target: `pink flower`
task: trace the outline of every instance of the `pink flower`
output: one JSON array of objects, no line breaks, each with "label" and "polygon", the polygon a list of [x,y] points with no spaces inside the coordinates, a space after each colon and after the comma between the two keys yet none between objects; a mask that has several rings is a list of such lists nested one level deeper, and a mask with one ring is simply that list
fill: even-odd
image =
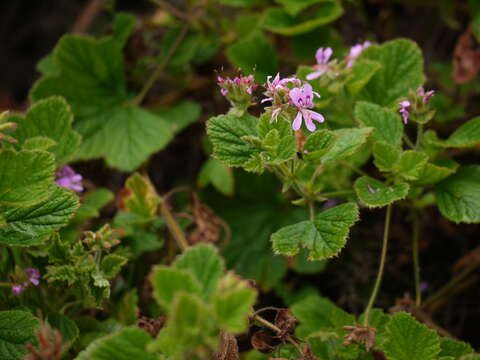
[{"label": "pink flower", "polygon": [[399,112],[400,112],[404,123],[407,124],[408,122],[409,116],[409,112],[411,104],[408,100],[404,100],[399,103],[400,104],[400,108]]},{"label": "pink flower", "polygon": [[56,184],[63,187],[68,188],[74,191],[79,192],[83,191],[83,186],[82,182],[83,178],[80,174],[76,173],[70,166],[66,165],[59,169],[58,169],[56,173],[57,177]]},{"label": "pink flower", "polygon": [[291,84],[292,87],[301,87],[301,80],[294,77],[281,79],[278,72],[272,82],[271,80],[272,76],[268,76],[266,84],[263,85],[266,89],[265,95],[268,97],[261,100],[261,104],[268,101],[273,101],[275,94],[280,91],[287,92],[290,90],[288,85]]},{"label": "pink flower", "polygon": [[354,63],[356,58],[360,55],[363,50],[371,45],[370,41],[366,41],[362,44],[357,44],[351,47],[349,55],[347,57],[347,68],[350,68]]},{"label": "pink flower", "polygon": [[12,293],[15,295],[19,295],[25,291],[25,287],[24,287],[21,285],[15,285],[13,286],[12,287]]},{"label": "pink flower", "polygon": [[417,89],[417,93],[422,99],[423,103],[428,103],[430,99],[434,94],[435,92],[434,90],[430,90],[426,92],[425,93],[425,89],[422,87],[421,87]]},{"label": "pink flower", "polygon": [[39,284],[39,279],[41,275],[38,269],[30,268],[28,268],[23,271],[28,275],[29,279],[29,280],[33,285],[38,286]]},{"label": "pink flower", "polygon": [[320,97],[319,93],[313,92],[311,85],[307,83],[300,88],[295,88],[289,91],[289,95],[291,103],[297,107],[298,112],[294,121],[292,125],[293,130],[298,131],[301,127],[303,117],[307,129],[312,132],[316,129],[316,127],[313,121],[314,120],[321,123],[325,121],[323,115],[308,109],[314,107],[313,100],[314,95]]},{"label": "pink flower", "polygon": [[238,93],[240,94],[245,92],[250,95],[251,95],[258,86],[259,85],[255,84],[253,74],[248,76],[244,76],[238,77],[238,76],[233,79],[227,78],[223,78],[219,76],[217,78],[217,84],[221,87],[220,91],[223,96],[227,96],[229,94],[234,93]]},{"label": "pink flower", "polygon": [[324,74],[324,73],[328,71],[329,65],[328,67],[328,62],[330,58],[333,53],[333,50],[330,47],[326,48],[319,48],[316,53],[316,58],[317,64],[312,67],[317,71],[315,71],[307,75],[306,78],[308,80],[312,80],[317,78]]}]

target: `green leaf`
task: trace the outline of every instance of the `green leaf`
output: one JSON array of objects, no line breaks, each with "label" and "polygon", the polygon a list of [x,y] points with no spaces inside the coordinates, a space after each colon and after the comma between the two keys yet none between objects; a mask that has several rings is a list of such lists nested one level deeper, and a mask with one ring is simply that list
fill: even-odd
[{"label": "green leaf", "polygon": [[162,118],[142,108],[135,106],[124,106],[112,108],[77,121],[76,128],[83,136],[84,140],[77,158],[84,160],[101,157],[105,157],[107,164],[124,171],[133,171],[148,159],[149,155],[163,149],[173,137],[172,131],[168,123]]},{"label": "green leaf", "polygon": [[199,104],[193,102],[185,101],[176,104],[171,107],[165,109],[161,108],[151,109],[151,112],[159,116],[163,119],[170,125],[171,131],[175,134],[180,133],[184,129],[191,124],[196,122],[200,116],[201,108]]},{"label": "green leaf", "polygon": [[14,310],[10,311],[0,311],[0,358],[3,360],[21,360],[28,353],[24,346],[30,343],[35,344],[36,342],[36,332],[39,322],[33,315],[28,312]]},{"label": "green leaf", "polygon": [[153,185],[150,181],[149,178],[138,173],[135,173],[129,177],[126,182],[126,189],[127,195],[122,198],[125,209],[129,212],[148,219],[156,215],[158,206],[160,199]]},{"label": "green leaf", "polygon": [[272,122],[270,116],[263,115],[259,120],[257,127],[258,134],[264,151],[261,154],[262,162],[268,165],[271,164],[278,164],[291,159],[296,156],[296,137],[289,121],[281,118],[274,122]]},{"label": "green leaf", "polygon": [[47,151],[53,147],[57,144],[56,141],[53,140],[47,137],[39,136],[35,136],[37,137],[30,138],[26,140],[23,144],[23,145],[22,149],[27,150],[42,150]]},{"label": "green leaf", "polygon": [[476,117],[463,124],[446,140],[441,145],[447,147],[460,148],[470,147],[480,143],[480,117]]},{"label": "green leaf", "polygon": [[386,334],[384,343],[378,344],[378,349],[383,351],[388,359],[395,360],[431,360],[436,359],[440,352],[440,343],[438,335],[432,330],[417,321],[409,314],[403,312],[399,312],[394,314],[389,322],[386,326]]},{"label": "green leaf", "polygon": [[294,16],[301,12],[301,11],[314,4],[325,2],[328,2],[328,0],[276,0],[276,2],[283,6],[287,13],[293,16]]},{"label": "green leaf", "polygon": [[326,298],[316,295],[311,295],[291,305],[291,310],[294,316],[299,320],[300,324],[296,330],[296,335],[297,335],[303,338],[321,329],[330,328],[334,326],[332,316],[331,316],[336,307],[332,301]]},{"label": "green leaf", "polygon": [[309,250],[308,258],[311,260],[323,260],[337,255],[345,245],[348,235],[350,227],[359,219],[357,206],[353,203],[347,203],[324,211],[316,216],[314,222],[309,221],[305,221],[285,227],[271,235],[274,253],[290,256],[296,255],[302,246]]},{"label": "green leaf", "polygon": [[262,32],[257,31],[245,38],[243,38],[231,45],[226,50],[226,54],[228,59],[234,66],[240,68],[245,74],[255,73],[255,78],[257,82],[263,83],[268,75],[277,73],[278,61],[275,49],[268,41]]},{"label": "green leaf", "polygon": [[137,322],[139,314],[138,298],[137,289],[133,288],[124,294],[120,300],[114,306],[113,315],[117,321],[124,325],[135,325]]},{"label": "green leaf", "polygon": [[198,175],[197,182],[198,186],[202,188],[207,186],[208,184],[212,184],[219,192],[227,196],[233,196],[234,190],[234,179],[233,174],[231,169],[218,160],[214,158],[209,158],[203,165]]},{"label": "green leaf", "polygon": [[323,162],[335,160],[340,160],[352,155],[365,143],[367,138],[372,132],[374,128],[369,128],[349,128],[341,129],[333,131],[337,139],[335,143],[331,149],[325,154],[323,158]]},{"label": "green leaf", "polygon": [[27,207],[19,208],[6,206],[3,214],[7,222],[6,226],[0,228],[0,243],[19,246],[27,246],[41,243],[48,238],[51,234],[67,224],[69,219],[73,216],[79,205],[77,196],[71,191],[55,185],[51,185],[50,188],[51,195],[48,199],[34,205]]},{"label": "green leaf", "polygon": [[54,178],[55,162],[52,154],[42,151],[37,150],[16,152],[11,150],[2,150],[0,153],[0,172],[2,175],[0,178],[0,205],[19,206],[27,206],[32,205],[46,199],[50,194],[51,188],[48,186],[53,182]]},{"label": "green leaf", "polygon": [[399,115],[392,111],[375,104],[364,102],[358,102],[355,108],[355,118],[363,127],[371,127],[375,129],[370,138],[375,141],[383,141],[394,146],[400,146],[403,134],[403,126]]},{"label": "green leaf", "polygon": [[377,168],[383,172],[387,172],[392,171],[394,166],[398,161],[400,157],[401,153],[400,148],[394,146],[382,141],[380,141],[375,143],[373,149],[374,163]]},{"label": "green leaf", "polygon": [[[182,66],[186,65],[193,60],[194,57],[199,44],[200,37],[199,33],[190,30],[183,39],[178,45],[176,50],[172,55],[168,63],[168,66],[174,67]],[[182,27],[175,27],[173,28],[168,28],[163,37],[161,46],[162,54],[168,54],[170,50],[173,45],[177,40],[182,31]]]},{"label": "green leaf", "polygon": [[383,66],[378,62],[369,60],[365,59],[366,60],[355,61],[351,69],[351,74],[347,75],[345,82],[345,86],[350,93],[355,96],[363,89],[370,80],[379,70]]},{"label": "green leaf", "polygon": [[436,165],[438,164],[427,163],[420,172],[416,181],[415,182],[416,185],[428,185],[435,184],[443,180],[454,173],[456,169],[454,168],[447,167]]},{"label": "green leaf", "polygon": [[46,76],[39,80],[31,90],[31,97],[34,102],[52,95],[62,95],[71,106],[76,117],[74,127],[84,138],[77,159],[87,159],[105,157],[109,165],[125,171],[132,171],[144,162],[149,155],[165,147],[172,137],[172,131],[165,120],[137,106],[124,106],[130,99],[127,91],[123,60],[122,48],[131,28],[130,21],[121,20],[116,28],[117,34],[97,40],[85,36],[66,35],[58,43],[53,53],[55,63],[59,69],[58,74]]},{"label": "green leaf", "polygon": [[219,254],[217,249],[211,245],[207,244],[199,244],[184,251],[183,254],[178,257],[174,264],[174,267],[179,270],[190,270],[201,286],[201,290],[202,298],[209,299],[216,287],[218,280],[223,274],[225,270],[225,265],[223,260]]},{"label": "green leaf", "polygon": [[202,286],[191,271],[187,270],[181,270],[158,265],[153,272],[153,294],[157,302],[165,309],[169,309],[174,299],[176,294],[183,291],[184,292],[196,294],[200,294],[202,290]]},{"label": "green leaf", "polygon": [[360,99],[384,106],[389,106],[394,104],[401,96],[407,96],[410,89],[416,89],[423,84],[424,80],[423,69],[423,57],[420,49],[413,41],[405,39],[396,39],[385,43],[379,46],[375,45],[369,47],[362,52],[357,61],[366,60],[376,61],[382,65],[380,69],[372,78],[359,94]]},{"label": "green leaf", "polygon": [[317,130],[310,135],[305,142],[304,146],[304,150],[307,150],[303,157],[307,160],[311,161],[315,161],[321,159],[333,146],[337,138],[335,134],[328,130]]},{"label": "green leaf", "polygon": [[157,359],[156,355],[147,352],[146,349],[147,344],[152,340],[148,333],[136,327],[126,327],[117,332],[99,339],[93,342],[75,358],[78,360],[129,360],[133,359],[140,360],[153,360]]},{"label": "green leaf", "polygon": [[205,304],[196,296],[182,292],[176,296],[170,312],[166,327],[161,330],[156,340],[149,345],[148,349],[151,351],[160,351],[167,354],[173,360],[191,359],[195,353],[198,354],[199,349],[206,348],[202,351],[217,349],[219,337],[219,330],[215,321],[214,315],[209,307]]},{"label": "green leaf", "polygon": [[126,257],[114,254],[108,254],[102,259],[101,266],[101,270],[104,274],[107,279],[111,279],[115,277],[119,272],[122,267],[126,264],[128,260]]},{"label": "green leaf", "polygon": [[440,340],[441,351],[438,357],[446,356],[450,356],[457,359],[463,355],[472,354],[474,351],[472,347],[467,343],[448,338],[442,337]]},{"label": "green leaf", "polygon": [[245,115],[239,118],[231,115],[220,115],[209,120],[207,124],[207,132],[213,145],[213,155],[226,164],[230,166],[242,166],[255,154],[261,151],[249,142],[243,139],[244,136],[257,136],[256,124],[258,120],[254,117],[249,115]]},{"label": "green leaf", "polygon": [[406,180],[416,180],[420,175],[423,169],[428,161],[428,157],[426,153],[412,150],[408,150],[403,152],[400,156],[398,163],[394,165],[394,171]]},{"label": "green leaf", "polygon": [[394,184],[389,186],[378,180],[366,176],[362,176],[355,181],[354,188],[357,195],[361,201],[365,203],[369,207],[382,207],[402,199],[406,197],[410,188],[408,184],[404,183]]},{"label": "green leaf", "polygon": [[74,321],[68,317],[62,314],[58,313],[51,313],[47,315],[47,320],[51,327],[59,330],[62,336],[63,341],[67,342],[72,343],[77,339],[79,335],[79,331],[78,327]]},{"label": "green leaf", "polygon": [[268,30],[282,35],[291,36],[306,33],[315,29],[323,25],[329,24],[337,19],[344,13],[340,2],[333,0],[328,1],[326,0],[320,3],[315,9],[305,14],[301,14],[296,16],[291,15],[281,8],[273,7],[267,9],[264,15],[263,27]]},{"label": "green leaf", "polygon": [[443,216],[454,222],[458,223],[462,222],[467,223],[476,223],[480,222],[480,166],[466,166],[460,168],[456,173],[450,176],[435,186],[435,193],[439,209]]},{"label": "green leaf", "polygon": [[57,166],[62,165],[70,161],[73,156],[78,149],[80,144],[80,135],[76,132],[72,130],[73,115],[68,105],[64,99],[59,97],[52,97],[35,103],[28,111],[25,116],[17,115],[11,116],[9,120],[18,123],[18,127],[13,136],[18,140],[20,144],[24,144],[29,139],[37,137],[44,137],[49,138],[55,141],[55,145],[48,149],[50,152],[54,153]]},{"label": "green leaf", "polygon": [[256,291],[247,284],[246,280],[241,280],[235,275],[227,274],[220,282],[216,293],[213,298],[213,307],[218,320],[218,324],[222,329],[236,334],[244,332],[248,326],[248,316],[251,312],[256,298]]}]

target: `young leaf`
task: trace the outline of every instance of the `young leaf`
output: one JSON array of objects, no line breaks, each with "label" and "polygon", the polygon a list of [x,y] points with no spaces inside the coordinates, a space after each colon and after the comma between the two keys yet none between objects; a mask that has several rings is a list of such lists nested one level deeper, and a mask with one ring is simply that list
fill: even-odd
[{"label": "young leaf", "polygon": [[0,358],[7,360],[21,360],[28,353],[24,346],[29,343],[33,344],[36,343],[36,337],[35,333],[39,323],[37,319],[33,315],[28,312],[15,310],[9,311],[0,311]]},{"label": "young leaf", "polygon": [[53,155],[44,151],[37,150],[16,152],[11,150],[2,150],[0,153],[0,184],[0,205],[15,206],[29,206],[44,200],[49,196],[51,190],[50,185],[54,179],[55,164]]},{"label": "young leaf", "polygon": [[148,349],[151,351],[160,351],[169,355],[169,359],[175,360],[188,359],[193,358],[193,356],[188,356],[193,350],[205,347],[210,350],[216,349],[218,345],[219,331],[212,310],[195,295],[182,292],[176,296],[171,308],[166,327],[161,330],[157,338],[154,342],[150,343]]},{"label": "young leaf", "polygon": [[261,151],[243,138],[245,136],[256,136],[257,132],[256,128],[257,120],[254,116],[245,115],[240,118],[230,115],[220,115],[209,120],[207,124],[207,132],[213,144],[213,155],[226,164],[230,166],[242,166],[255,154]]},{"label": "young leaf", "polygon": [[395,360],[432,360],[436,359],[440,352],[440,343],[438,335],[432,330],[428,328],[424,325],[416,321],[409,313],[399,312],[393,315],[386,327],[385,342],[378,344],[378,348],[384,352],[388,359]]},{"label": "young leaf", "polygon": [[357,61],[365,60],[366,59],[379,62],[382,66],[379,70],[372,78],[359,94],[360,99],[384,106],[388,106],[393,105],[401,96],[406,96],[411,89],[416,89],[423,84],[424,80],[423,69],[423,57],[420,49],[413,41],[405,39],[398,39],[386,42],[380,46],[374,45],[367,48],[362,52]]},{"label": "young leaf", "polygon": [[158,303],[165,309],[169,309],[177,293],[182,292],[196,294],[200,294],[202,290],[201,285],[192,272],[187,270],[181,270],[162,266],[158,266],[154,269],[152,282],[154,291],[153,294]]},{"label": "young leaf", "polygon": [[362,176],[355,181],[354,188],[357,195],[361,201],[365,203],[369,207],[382,207],[404,198],[407,196],[410,186],[405,183],[401,183],[388,186],[378,180],[366,176]]},{"label": "young leaf", "polygon": [[73,115],[68,105],[64,99],[59,97],[52,97],[34,104],[28,111],[25,116],[17,115],[10,116],[10,121],[18,122],[18,128],[13,135],[19,142],[19,144],[25,144],[29,139],[37,137],[45,137],[53,140],[56,143],[47,150],[54,153],[57,166],[67,163],[73,156],[78,149],[80,142],[80,135],[76,132],[72,130]]},{"label": "young leaf", "polygon": [[215,313],[217,317],[219,326],[224,330],[234,333],[240,333],[246,330],[248,323],[248,315],[251,311],[256,298],[256,292],[245,280],[241,280],[238,276],[229,273],[220,280],[217,290],[213,298],[213,305]]},{"label": "young leaf", "polygon": [[183,254],[178,257],[174,264],[174,267],[179,270],[191,271],[191,272],[198,281],[201,286],[201,290],[202,298],[207,299],[210,297],[215,290],[218,280],[225,270],[225,265],[223,260],[219,254],[217,249],[211,245],[207,244],[200,244],[196,246],[188,248]]},{"label": "young leaf", "polygon": [[370,137],[374,141],[383,141],[389,144],[397,147],[401,144],[401,140],[403,135],[403,126],[399,115],[391,110],[372,103],[364,102],[358,102],[355,108],[355,118],[363,127],[371,127],[375,129]]},{"label": "young leaf", "polygon": [[416,180],[427,163],[428,161],[428,156],[423,152],[415,151],[411,150],[407,150],[402,153],[397,164],[394,165],[394,171],[406,180]]},{"label": "young leaf", "polygon": [[401,153],[400,148],[394,146],[383,141],[379,141],[374,144],[373,148],[374,164],[380,171],[384,172],[388,172],[392,171],[394,166],[398,162]]},{"label": "young leaf", "polygon": [[285,227],[272,234],[271,239],[275,253],[290,256],[296,255],[302,246],[309,250],[308,258],[311,260],[323,260],[337,255],[341,250],[345,246],[350,227],[359,219],[357,206],[353,203],[347,203],[324,211],[317,215],[314,221],[305,221]]},{"label": "young leaf", "polygon": [[71,191],[55,185],[51,185],[50,188],[51,195],[48,199],[34,205],[27,207],[19,208],[6,206],[4,210],[4,215],[6,222],[6,226],[0,228],[0,243],[11,245],[24,246],[39,244],[48,238],[53,232],[58,230],[65,225],[74,214],[79,205],[77,196]]},{"label": "young leaf", "polygon": [[152,340],[149,334],[143,330],[136,327],[126,327],[110,335],[100,338],[92,343],[76,357],[76,360],[109,360],[113,359],[118,360],[129,360],[133,359],[138,360],[153,360],[157,359],[157,356],[146,351],[147,344]]},{"label": "young leaf", "polygon": [[441,145],[447,147],[460,148],[470,147],[480,143],[480,117],[476,117],[463,124],[446,140]]},{"label": "young leaf", "polygon": [[122,267],[126,264],[128,260],[126,257],[114,254],[109,254],[102,259],[101,266],[101,270],[104,274],[104,275],[107,279],[111,279],[115,277],[119,272]]},{"label": "young leaf", "polygon": [[256,31],[247,37],[242,39],[231,45],[227,48],[226,53],[228,59],[235,67],[239,68],[245,73],[255,73],[255,78],[257,82],[263,83],[268,75],[274,74],[277,72],[278,64],[277,56],[274,48],[263,34],[262,32]]},{"label": "young leaf", "polygon": [[48,151],[54,147],[55,145],[56,147],[57,142],[47,137],[41,136],[35,136],[37,137],[28,138],[23,144],[23,145],[22,149],[27,150],[41,150]]},{"label": "young leaf", "polygon": [[264,151],[261,154],[262,161],[266,164],[276,164],[281,163],[293,158],[296,153],[296,138],[293,130],[292,130],[290,122],[282,118],[281,118],[274,122],[271,121],[270,116],[261,116],[257,125],[257,131]]},{"label": "young leaf", "polygon": [[[300,15],[296,16],[291,15],[281,8],[276,7],[272,7],[266,10],[264,14],[263,27],[268,30],[283,35],[292,36],[306,33],[334,21],[342,15],[343,9],[339,1],[333,0],[324,0],[313,10],[305,16]],[[296,4],[301,1],[295,0]]]},{"label": "young leaf", "polygon": [[475,223],[480,222],[480,166],[466,166],[460,168],[456,173],[450,176],[435,186],[435,192],[439,209],[443,216],[454,222]]},{"label": "young leaf", "polygon": [[227,196],[233,196],[234,190],[234,179],[233,174],[231,169],[218,160],[214,158],[210,158],[205,162],[200,171],[198,176],[197,181],[198,186],[202,188],[206,186],[211,183],[219,192]]},{"label": "young leaf", "polygon": [[448,167],[436,165],[437,164],[427,163],[420,172],[417,179],[414,183],[417,185],[428,185],[435,184],[443,180],[454,173],[457,169]]},{"label": "young leaf", "polygon": [[373,130],[373,128],[348,128],[336,130],[333,132],[337,138],[337,139],[333,146],[323,157],[323,162],[343,159],[355,153],[366,141],[367,137],[369,137]]},{"label": "young leaf", "polygon": [[160,199],[153,185],[150,181],[149,178],[138,173],[135,173],[129,177],[126,182],[126,194],[122,199],[123,205],[128,212],[135,214],[144,218],[150,218],[156,215],[157,209]]},{"label": "young leaf", "polygon": [[291,305],[291,311],[295,317],[299,320],[300,324],[297,329],[296,334],[301,337],[306,337],[313,333],[322,329],[331,328],[334,326],[331,315],[336,307],[332,301],[318,295],[311,295]]}]

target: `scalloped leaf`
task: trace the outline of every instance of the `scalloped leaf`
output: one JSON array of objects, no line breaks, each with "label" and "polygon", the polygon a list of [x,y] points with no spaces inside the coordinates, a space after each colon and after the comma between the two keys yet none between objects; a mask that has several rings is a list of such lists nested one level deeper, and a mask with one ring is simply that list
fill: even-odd
[{"label": "scalloped leaf", "polygon": [[424,83],[423,64],[423,57],[420,49],[415,42],[405,39],[397,39],[383,43],[382,45],[373,45],[365,49],[358,58],[357,62],[365,59],[379,62],[382,66],[358,95],[360,99],[384,106],[388,106],[393,105],[401,96],[406,96],[411,89],[416,89]]},{"label": "scalloped leaf", "polygon": [[428,157],[426,153],[412,150],[408,150],[403,152],[402,153],[398,161],[394,166],[394,171],[406,180],[417,180],[428,161]]},{"label": "scalloped leaf", "polygon": [[290,256],[295,256],[303,246],[309,250],[308,260],[323,260],[337,255],[345,245],[350,228],[359,218],[357,205],[353,203],[346,203],[324,211],[317,215],[313,221],[305,221],[285,227],[272,234],[271,239],[275,253]]},{"label": "scalloped leaf", "polygon": [[354,188],[357,195],[361,201],[365,203],[369,207],[382,207],[404,198],[407,196],[410,186],[405,183],[401,183],[388,186],[378,180],[366,176],[362,176],[355,181]]},{"label": "scalloped leaf", "polygon": [[355,107],[355,118],[363,127],[371,127],[375,129],[370,138],[374,141],[383,141],[394,146],[400,146],[403,134],[403,125],[399,115],[389,109],[381,107],[379,105],[366,102],[358,102]]},{"label": "scalloped leaf", "polygon": [[385,172],[389,172],[393,170],[394,166],[398,161],[400,157],[401,153],[400,148],[387,143],[382,141],[379,141],[374,144],[373,148],[374,164],[380,171]]},{"label": "scalloped leaf", "polygon": [[339,160],[343,159],[353,154],[365,143],[367,139],[371,134],[374,129],[370,127],[363,128],[349,128],[341,129],[333,131],[333,132],[337,138],[336,142],[334,144],[327,153],[323,156],[322,160],[323,162]]},{"label": "scalloped leaf", "polygon": [[10,311],[0,311],[0,358],[3,360],[21,360],[28,352],[24,347],[29,343],[36,344],[36,330],[39,324],[39,322],[31,313],[23,311],[14,310]]},{"label": "scalloped leaf", "polygon": [[437,334],[426,326],[418,322],[410,315],[404,312],[398,312],[393,315],[386,326],[385,334],[381,337],[386,339],[376,347],[385,353],[388,359],[393,360],[435,360],[441,351],[440,344],[440,340]]},{"label": "scalloped leaf", "polygon": [[47,199],[34,205],[21,208],[5,206],[3,215],[6,221],[6,225],[0,228],[0,243],[15,246],[27,246],[41,243],[62,227],[66,225],[79,206],[79,202],[78,198],[72,191],[55,185],[50,185],[51,196]]},{"label": "scalloped leaf", "polygon": [[437,200],[437,204],[442,215],[454,222],[459,223],[476,223],[480,222],[480,166],[476,165],[461,167],[458,171],[441,182],[435,185],[435,193]]},{"label": "scalloped leaf", "polygon": [[32,144],[27,140],[38,137],[44,137],[53,140],[55,143],[47,149],[54,154],[57,166],[63,165],[71,159],[78,149],[80,144],[81,139],[79,134],[72,130],[73,114],[69,106],[63,98],[57,97],[53,97],[40,101],[30,107],[25,116],[19,115],[12,115],[9,120],[18,123],[18,128],[13,135],[21,144],[32,146]]}]

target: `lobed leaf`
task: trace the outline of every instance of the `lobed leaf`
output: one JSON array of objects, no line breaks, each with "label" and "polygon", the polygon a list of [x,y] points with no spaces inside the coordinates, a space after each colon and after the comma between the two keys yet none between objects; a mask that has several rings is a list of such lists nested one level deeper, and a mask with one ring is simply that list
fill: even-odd
[{"label": "lobed leaf", "polygon": [[362,126],[375,128],[370,138],[374,141],[383,141],[394,146],[400,146],[403,134],[403,126],[399,115],[391,110],[372,103],[364,102],[358,102],[355,107],[355,118]]}]

